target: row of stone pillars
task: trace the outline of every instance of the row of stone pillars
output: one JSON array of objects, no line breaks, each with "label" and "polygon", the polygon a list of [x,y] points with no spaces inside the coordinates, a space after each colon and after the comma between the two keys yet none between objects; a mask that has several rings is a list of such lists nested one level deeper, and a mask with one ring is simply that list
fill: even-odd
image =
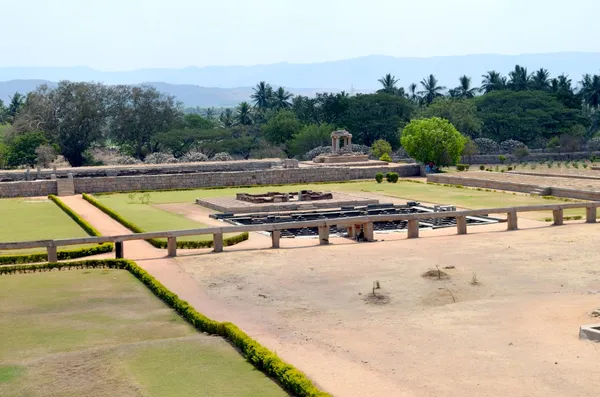
[{"label": "row of stone pillars", "polygon": [[335,136],[332,136],[332,153],[338,153],[340,152],[342,147],[341,144],[341,140],[343,140],[345,150],[351,152],[352,150],[351,136],[343,136],[339,137]]},{"label": "row of stone pillars", "polygon": [[[350,226],[348,229],[348,236],[354,238],[359,231],[361,227],[366,241],[374,241],[374,231],[373,222],[363,224]],[[419,220],[408,220],[407,238],[411,239],[419,237]],[[167,238],[167,253],[168,257],[173,257],[177,256],[177,242],[176,237],[171,236]],[[518,230],[518,222],[517,211],[507,213],[507,230]],[[213,236],[213,252],[223,252],[223,233],[215,233]],[[325,245],[329,244],[329,226],[319,226],[319,241],[320,245]],[[457,216],[457,234],[462,235],[467,234],[467,216]],[[596,223],[597,207],[588,207],[586,210],[586,223]],[[563,209],[553,210],[553,224],[558,226],[563,224]],[[272,244],[272,248],[280,248],[281,231],[271,231]],[[57,247],[53,245],[47,247],[48,259],[49,262],[57,262]],[[120,259],[124,258],[123,242],[115,242],[115,254],[116,258]]]}]

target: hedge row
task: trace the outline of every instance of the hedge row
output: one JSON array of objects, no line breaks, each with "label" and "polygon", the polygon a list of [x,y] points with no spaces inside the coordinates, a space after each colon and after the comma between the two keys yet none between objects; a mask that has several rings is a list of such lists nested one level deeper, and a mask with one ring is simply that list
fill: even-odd
[{"label": "hedge row", "polygon": [[[68,250],[62,250],[57,252],[57,256],[59,260],[76,259],[108,252],[112,252],[114,247],[112,243],[104,243],[93,247]],[[82,218],[69,207],[64,202],[54,195],[47,196],[51,200],[82,228],[89,236],[101,236],[100,232]],[[39,262],[44,262],[48,260],[47,253],[39,252],[40,253],[12,255],[0,255],[0,265],[32,263]]]},{"label": "hedge row", "polygon": [[[87,201],[130,230],[135,233],[145,233],[146,231],[140,228],[140,227],[124,218],[119,214],[110,208],[106,206],[92,196],[84,193],[82,197]],[[182,249],[188,249],[209,248],[213,247],[214,242],[212,240],[200,241],[187,241],[177,239],[177,248]],[[231,246],[249,239],[249,233],[245,232],[232,237],[224,238],[223,243],[224,246]],[[167,248],[167,241],[156,239],[148,239],[147,241],[156,248],[165,249]]]},{"label": "hedge row", "polygon": [[217,335],[226,338],[239,348],[249,362],[266,374],[276,379],[286,391],[301,397],[331,397],[331,395],[318,389],[303,373],[280,359],[277,355],[258,343],[233,324],[228,322],[217,322],[203,315],[164,286],[147,272],[132,261],[111,259],[112,260],[94,260],[66,263],[56,263],[0,267],[0,275],[19,273],[38,272],[67,269],[100,268],[122,269],[127,270],[145,285],[160,299],[173,309],[199,331]]}]

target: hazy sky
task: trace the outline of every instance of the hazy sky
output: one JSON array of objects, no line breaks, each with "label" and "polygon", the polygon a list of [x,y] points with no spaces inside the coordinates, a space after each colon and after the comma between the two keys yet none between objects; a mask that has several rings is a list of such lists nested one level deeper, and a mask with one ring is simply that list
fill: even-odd
[{"label": "hazy sky", "polygon": [[0,42],[0,66],[65,66],[84,65],[104,70],[120,70],[147,67],[173,67],[290,62],[315,62],[349,58],[374,54],[420,57],[484,53],[516,54],[567,51],[600,51],[599,0],[383,0],[46,0],[0,0],[0,25],[4,33]]}]

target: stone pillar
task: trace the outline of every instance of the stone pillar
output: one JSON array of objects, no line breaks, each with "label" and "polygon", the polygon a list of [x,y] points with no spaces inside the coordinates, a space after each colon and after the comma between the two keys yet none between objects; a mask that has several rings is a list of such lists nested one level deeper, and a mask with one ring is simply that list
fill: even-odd
[{"label": "stone pillar", "polygon": [[407,238],[411,239],[412,238],[418,238],[419,236],[419,221],[417,220],[409,220],[408,223],[408,234]]},{"label": "stone pillar", "polygon": [[356,234],[355,228],[354,225],[352,225],[347,228],[348,237],[351,238],[355,238]]},{"label": "stone pillar", "polygon": [[351,143],[352,137],[350,136],[348,137],[347,138],[347,144],[348,148],[347,148],[349,152],[352,152],[352,141]]},{"label": "stone pillar", "polygon": [[371,222],[364,224],[363,227],[364,236],[367,241],[374,241],[374,227],[372,222]]},{"label": "stone pillar", "polygon": [[554,223],[553,224],[557,226],[563,224],[563,210],[561,209],[557,209],[559,210],[553,210],[553,219]]},{"label": "stone pillar", "polygon": [[47,247],[47,250],[48,262],[53,263],[58,262],[57,249],[58,248],[54,245],[51,245]]},{"label": "stone pillar", "polygon": [[590,207],[586,208],[586,223],[596,223],[597,209],[596,207]]},{"label": "stone pillar", "polygon": [[41,166],[39,165],[37,165],[36,174],[36,179],[40,179],[41,177]]},{"label": "stone pillar", "polygon": [[281,233],[279,230],[275,230],[271,232],[272,244],[272,248],[280,248],[280,241]]},{"label": "stone pillar", "polygon": [[319,226],[318,229],[319,235],[320,245],[328,245],[329,243],[329,227],[327,226]]},{"label": "stone pillar", "polygon": [[53,173],[50,175],[50,179],[55,181],[57,178],[55,173]]},{"label": "stone pillar", "polygon": [[223,250],[223,234],[221,233],[214,233],[213,236],[213,252],[222,252]]},{"label": "stone pillar", "polygon": [[335,153],[336,151],[336,138],[334,137],[332,137],[332,153]]},{"label": "stone pillar", "polygon": [[516,211],[512,211],[514,212],[509,212],[507,215],[508,221],[507,230],[517,230],[518,228],[518,220]]},{"label": "stone pillar", "polygon": [[457,222],[457,234],[462,235],[467,234],[467,221],[466,216],[459,216],[456,218]]},{"label": "stone pillar", "polygon": [[176,237],[167,237],[167,251],[168,249],[167,256],[170,257],[176,257],[177,255],[177,242]]},{"label": "stone pillar", "polygon": [[30,179],[30,170],[29,166],[27,166],[26,171],[26,181],[29,181]]},{"label": "stone pillar", "polygon": [[115,255],[116,259],[123,259],[124,257],[124,248],[123,243],[122,241],[118,241],[116,242],[115,243]]}]

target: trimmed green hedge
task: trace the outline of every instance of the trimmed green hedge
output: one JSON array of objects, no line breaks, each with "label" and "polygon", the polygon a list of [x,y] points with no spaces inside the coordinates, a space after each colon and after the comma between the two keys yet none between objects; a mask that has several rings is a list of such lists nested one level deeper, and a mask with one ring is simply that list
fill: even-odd
[{"label": "trimmed green hedge", "polygon": [[78,262],[12,266],[0,267],[0,275],[10,274],[74,269],[95,268],[123,269],[130,272],[156,295],[160,299],[173,309],[197,330],[226,338],[239,348],[248,361],[261,371],[277,380],[285,390],[299,397],[331,397],[331,395],[318,389],[304,374],[291,365],[284,362],[275,354],[254,340],[232,323],[215,321],[199,313],[187,302],[182,300],[147,272],[132,261],[112,259],[110,260],[91,260]]},{"label": "trimmed green hedge", "polygon": [[[108,215],[113,219],[135,233],[145,233],[146,231],[140,228],[140,227],[124,218],[119,214],[96,199],[92,196],[84,193],[82,197],[87,201]],[[187,241],[177,239],[177,248],[182,249],[188,249],[209,248],[213,247],[214,242],[212,240],[202,241]],[[249,233],[245,232],[238,235],[226,238],[223,239],[223,246],[231,246],[249,239]],[[167,248],[167,241],[156,239],[148,239],[147,241],[156,248],[165,249]]]},{"label": "trimmed green hedge", "polygon": [[[112,243],[103,243],[93,247],[68,250],[61,250],[56,253],[59,260],[77,259],[80,258],[105,253],[112,252],[114,247]],[[69,207],[64,202],[54,195],[49,195],[48,198],[56,204],[61,209],[86,232],[89,236],[101,236],[100,232],[82,218]],[[39,262],[44,262],[48,260],[47,253],[41,253],[10,255],[0,255],[0,265],[32,263]]]}]

